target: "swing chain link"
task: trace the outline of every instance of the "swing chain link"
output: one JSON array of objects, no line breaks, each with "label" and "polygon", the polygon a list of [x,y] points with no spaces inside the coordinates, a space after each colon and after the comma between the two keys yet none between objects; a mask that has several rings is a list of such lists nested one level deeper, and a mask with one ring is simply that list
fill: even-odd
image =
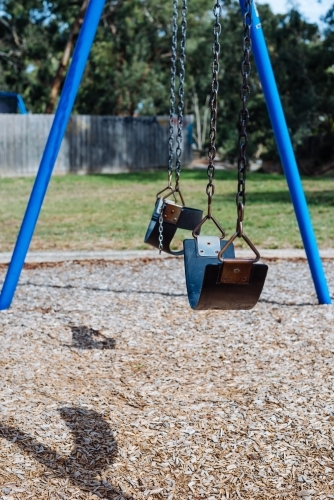
[{"label": "swing chain link", "polygon": [[243,235],[242,223],[244,216],[244,208],[246,201],[246,195],[245,191],[246,185],[246,173],[247,163],[246,150],[248,142],[248,137],[246,129],[249,122],[249,112],[246,106],[250,96],[250,88],[248,79],[250,75],[251,71],[250,55],[252,46],[251,41],[252,9],[253,0],[245,0],[245,9],[243,15],[243,41],[242,45],[243,55],[241,66],[242,84],[240,88],[240,98],[242,103],[242,107],[239,112],[238,158],[237,162],[238,170],[238,185],[236,199],[238,217],[237,226],[237,231],[239,236]]},{"label": "swing chain link", "polygon": [[212,47],[213,58],[212,67],[212,81],[211,88],[210,109],[211,113],[210,118],[210,129],[209,136],[210,142],[208,152],[209,164],[207,168],[207,175],[209,179],[206,189],[206,193],[208,197],[208,212],[207,217],[212,218],[212,198],[214,194],[215,188],[213,181],[215,170],[214,160],[216,155],[216,149],[217,119],[218,95],[219,82],[218,82],[220,45],[219,40],[219,36],[221,33],[221,25],[219,21],[221,13],[221,6],[218,0],[216,0],[213,10],[215,21],[213,28],[214,40]]},{"label": "swing chain link", "polygon": [[160,255],[163,249],[163,212],[165,205],[166,204],[162,203],[159,216],[159,253]]},{"label": "swing chain link", "polygon": [[178,4],[178,0],[173,0],[172,28],[171,67],[171,74],[170,97],[170,109],[169,132],[169,149],[168,172],[168,187],[171,188],[172,184],[172,177],[174,162],[174,125],[175,103],[175,85],[176,71],[177,49],[177,32]]},{"label": "swing chain link", "polygon": [[175,169],[176,179],[175,188],[177,191],[179,187],[179,183],[181,168],[181,164],[183,127],[184,96],[185,68],[185,59],[186,41],[187,19],[186,19],[188,7],[187,6],[187,0],[183,0],[182,4],[181,15],[182,16],[181,27],[180,53],[179,62],[180,66],[179,77],[179,88],[178,93],[179,95],[178,110],[176,148],[176,164]]}]

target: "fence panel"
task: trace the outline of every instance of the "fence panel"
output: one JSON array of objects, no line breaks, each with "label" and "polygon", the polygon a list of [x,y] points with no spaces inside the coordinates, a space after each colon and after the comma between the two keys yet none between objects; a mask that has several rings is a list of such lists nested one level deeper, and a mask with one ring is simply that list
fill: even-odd
[{"label": "fence panel", "polygon": [[[72,115],[55,165],[55,173],[111,173],[167,167],[168,162],[168,149],[169,117],[126,117],[104,116]],[[36,175],[53,120],[53,115],[26,115],[0,114],[0,176],[25,175]],[[192,156],[191,140],[193,116],[185,116],[184,121],[184,134],[182,158],[182,165],[187,165],[191,162]]]}]

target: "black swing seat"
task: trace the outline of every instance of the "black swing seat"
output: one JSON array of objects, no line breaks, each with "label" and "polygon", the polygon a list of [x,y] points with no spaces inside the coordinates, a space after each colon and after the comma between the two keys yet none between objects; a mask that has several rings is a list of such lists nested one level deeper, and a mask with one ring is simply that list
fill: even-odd
[{"label": "black swing seat", "polygon": [[203,215],[203,211],[176,204],[169,200],[158,197],[155,206],[144,240],[144,242],[154,247],[159,249],[159,221],[161,209],[162,209],[163,221],[162,227],[163,233],[163,238],[162,251],[176,256],[183,255],[183,250],[179,251],[172,251],[170,245],[178,228],[193,231],[198,226],[202,219]]},{"label": "black swing seat", "polygon": [[268,268],[265,264],[235,258],[234,245],[230,244],[223,255],[223,262],[218,259],[219,252],[228,243],[218,237],[197,236],[197,238],[184,240],[184,257],[186,281],[189,302],[192,309],[201,310],[217,309],[222,310],[243,310],[252,309],[257,303],[263,288]]}]

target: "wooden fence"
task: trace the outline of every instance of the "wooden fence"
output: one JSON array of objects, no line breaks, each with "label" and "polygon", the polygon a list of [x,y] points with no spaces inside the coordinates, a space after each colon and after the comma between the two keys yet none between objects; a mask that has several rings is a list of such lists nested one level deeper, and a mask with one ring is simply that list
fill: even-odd
[{"label": "wooden fence", "polygon": [[[168,162],[168,151],[169,117],[134,117],[94,116],[72,115],[57,160],[54,173],[111,173],[167,167]],[[36,175],[53,119],[53,115],[20,115],[0,114],[0,176]],[[191,138],[192,134],[192,116],[186,116],[184,120],[182,162],[184,166],[190,163],[192,158]]]}]

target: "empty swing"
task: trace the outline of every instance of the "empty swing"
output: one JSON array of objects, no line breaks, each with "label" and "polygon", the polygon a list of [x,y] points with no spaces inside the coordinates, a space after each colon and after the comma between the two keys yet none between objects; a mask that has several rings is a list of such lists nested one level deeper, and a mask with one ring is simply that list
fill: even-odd
[{"label": "empty swing", "polygon": [[[219,57],[220,50],[219,37],[222,28],[219,20],[221,12],[221,6],[217,0],[213,10],[215,15],[212,74],[212,91],[210,103],[211,112],[208,156],[209,160],[207,171],[209,181],[206,187],[206,192],[208,199],[208,207],[207,214],[193,231],[193,239],[185,239],[184,244],[184,258],[186,281],[188,296],[191,307],[196,310],[207,309],[235,310],[252,309],[256,304],[262,291],[267,274],[268,266],[259,262],[260,254],[243,230],[244,210],[246,199],[246,168],[247,164],[246,151],[248,140],[246,129],[249,119],[249,112],[246,105],[250,95],[250,89],[248,79],[251,70],[250,57],[251,48],[252,0],[245,0],[245,10],[243,14],[243,58],[241,66],[242,80],[240,91],[240,98],[242,102],[242,107],[239,113],[238,162],[238,183],[236,199],[237,211],[237,219],[236,230],[229,240],[224,240],[225,231],[212,214],[212,201],[215,190],[213,180],[215,173],[214,161],[216,154],[216,140],[217,120]],[[256,255],[253,259],[236,259],[233,242],[237,237],[243,239]],[[199,236],[200,228],[207,220],[211,220],[219,230],[221,236]]]},{"label": "empty swing", "polygon": [[[186,207],[180,188],[181,161],[183,133],[184,90],[185,70],[185,58],[187,17],[187,0],[183,0],[181,14],[182,18],[181,25],[180,55],[179,60],[180,64],[178,96],[179,94],[176,143],[175,180],[174,188],[172,185],[174,165],[174,146],[175,142],[174,133],[175,95],[176,62],[177,56],[177,36],[178,0],[173,0],[172,48],[171,67],[170,104],[169,139],[168,186],[157,193],[154,210],[143,242],[150,244],[161,251],[174,255],[183,255],[183,250],[179,251],[172,251],[170,247],[175,234],[178,228],[193,231],[201,222],[203,215],[202,211],[194,208]],[[178,203],[176,195],[179,199]]]}]

